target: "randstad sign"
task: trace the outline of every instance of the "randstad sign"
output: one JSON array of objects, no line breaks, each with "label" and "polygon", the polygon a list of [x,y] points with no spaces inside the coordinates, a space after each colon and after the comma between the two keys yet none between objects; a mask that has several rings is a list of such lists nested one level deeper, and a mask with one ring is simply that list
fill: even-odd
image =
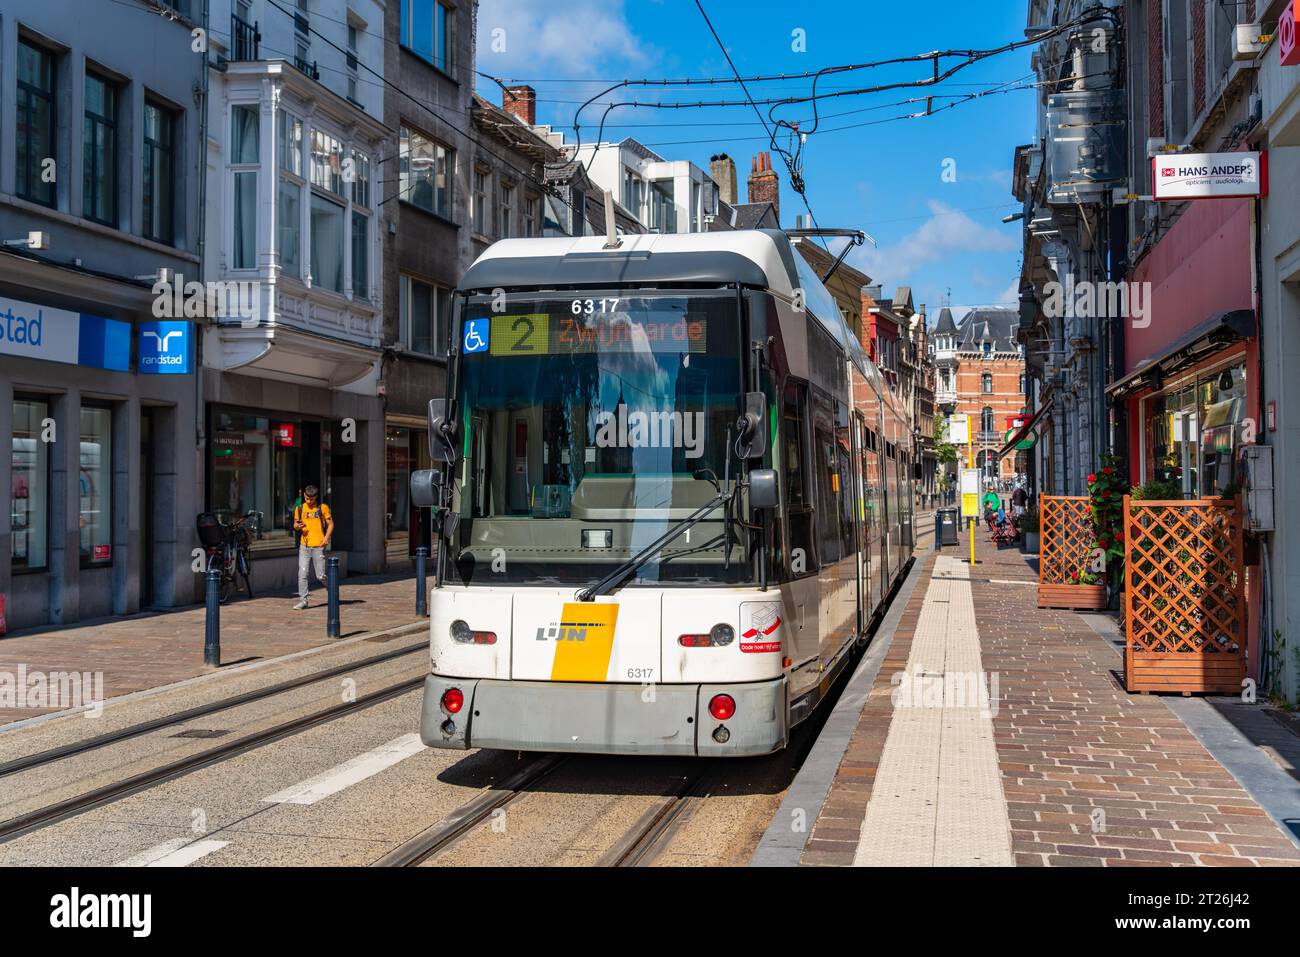
[{"label": "randstad sign", "polygon": [[1259,197],[1267,194],[1267,154],[1255,152],[1231,152],[1202,154],[1171,153],[1157,155],[1152,160],[1154,197],[1157,201],[1241,197]]},{"label": "randstad sign", "polygon": [[87,313],[80,313],[0,296],[0,355],[28,358],[122,371],[130,370],[130,324]]}]

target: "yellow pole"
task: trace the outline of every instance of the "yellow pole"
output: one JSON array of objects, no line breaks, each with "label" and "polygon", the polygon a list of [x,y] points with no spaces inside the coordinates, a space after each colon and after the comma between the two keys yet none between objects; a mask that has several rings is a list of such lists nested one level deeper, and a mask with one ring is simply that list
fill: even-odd
[{"label": "yellow pole", "polygon": [[[970,426],[966,428],[966,468],[975,468],[975,441],[970,432]],[[971,565],[975,565],[975,516],[979,514],[979,486],[976,486],[975,501],[975,514],[971,516]]]}]

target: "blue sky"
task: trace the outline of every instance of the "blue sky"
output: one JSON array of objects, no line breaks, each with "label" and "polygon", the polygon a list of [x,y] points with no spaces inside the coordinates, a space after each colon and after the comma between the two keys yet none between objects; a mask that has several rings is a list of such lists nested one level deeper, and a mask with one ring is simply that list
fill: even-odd
[{"label": "blue sky", "polygon": [[[820,225],[864,228],[879,244],[853,251],[849,261],[882,284],[888,296],[898,284],[912,285],[915,303],[926,302],[933,317],[950,289],[953,307],[1013,302],[1020,260],[1020,224],[1002,225],[1001,217],[1018,209],[1010,193],[1013,148],[1034,136],[1033,91],[1023,90],[985,96],[930,117],[856,126],[924,109],[924,104],[891,105],[922,94],[963,94],[1004,84],[1023,86],[1032,82],[1027,47],[970,65],[940,88],[906,89],[822,100],[820,130],[809,137],[802,162],[808,197]],[[729,77],[730,69],[692,0],[481,0],[478,28],[478,69],[537,89],[539,121],[567,130],[569,137],[577,104],[620,78]],[[793,73],[946,49],[989,49],[1023,38],[1025,4],[1011,0],[977,4],[937,0],[928,4],[826,0],[798,4],[702,0],[741,75]],[[737,161],[742,201],[752,156],[768,148],[767,135],[750,105],[673,110],[621,107],[610,114],[604,140],[633,136],[669,159],[689,159],[707,169],[711,154],[726,151]],[[613,93],[611,99],[665,102],[745,100],[738,85],[634,88]],[[918,79],[931,73],[928,61],[823,77],[818,92]],[[806,94],[811,80],[785,80],[749,85],[754,99]],[[781,176],[783,226],[804,210],[779,158],[772,161]],[[593,137],[603,108],[596,105],[582,113],[583,138]],[[809,123],[810,106],[781,107],[776,115]],[[491,81],[479,79],[479,92],[498,103],[500,91]]]}]

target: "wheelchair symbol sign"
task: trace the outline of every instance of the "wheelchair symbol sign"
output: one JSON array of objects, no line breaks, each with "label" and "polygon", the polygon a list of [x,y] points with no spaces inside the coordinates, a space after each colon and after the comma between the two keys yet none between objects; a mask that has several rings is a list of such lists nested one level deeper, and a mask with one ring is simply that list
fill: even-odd
[{"label": "wheelchair symbol sign", "polygon": [[467,320],[464,327],[463,351],[466,354],[488,351],[490,342],[490,320],[486,318]]}]

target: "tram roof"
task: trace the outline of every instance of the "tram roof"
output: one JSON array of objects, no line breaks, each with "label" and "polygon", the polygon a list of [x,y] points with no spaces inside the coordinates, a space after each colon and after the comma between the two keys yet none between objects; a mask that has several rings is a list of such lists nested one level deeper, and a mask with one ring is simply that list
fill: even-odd
[{"label": "tram roof", "polygon": [[789,296],[798,285],[792,251],[786,234],[774,229],[680,234],[630,234],[621,236],[620,248],[604,250],[605,237],[595,236],[500,240],[489,247],[464,274],[459,287],[468,290],[553,285],[698,283],[709,284],[741,283],[767,287]]}]

